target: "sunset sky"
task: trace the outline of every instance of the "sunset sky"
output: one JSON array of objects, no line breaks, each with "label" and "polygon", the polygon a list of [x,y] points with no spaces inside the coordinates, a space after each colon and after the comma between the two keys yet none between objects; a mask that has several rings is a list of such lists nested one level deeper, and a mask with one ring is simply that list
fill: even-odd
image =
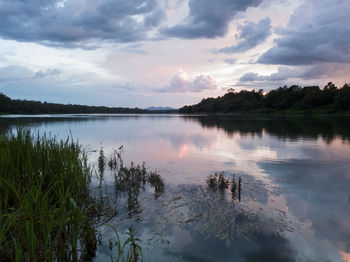
[{"label": "sunset sky", "polygon": [[199,102],[202,98],[223,95],[228,88],[241,89],[262,89],[266,91],[285,85],[297,84],[302,85],[315,84],[323,87],[329,80],[340,86],[350,81],[350,0],[155,0],[0,0],[0,92],[14,98],[63,103],[133,107],[164,106],[178,107]]}]

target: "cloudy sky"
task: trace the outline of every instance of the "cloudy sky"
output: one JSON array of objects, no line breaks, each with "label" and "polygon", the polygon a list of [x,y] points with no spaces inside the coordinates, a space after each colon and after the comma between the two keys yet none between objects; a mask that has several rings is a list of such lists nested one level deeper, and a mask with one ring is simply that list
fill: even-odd
[{"label": "cloudy sky", "polygon": [[199,102],[204,97],[223,95],[228,88],[241,89],[262,89],[266,91],[285,85],[297,84],[301,85],[316,84],[322,87],[331,80],[339,86],[350,81],[350,0],[155,0],[0,0],[0,91],[10,97],[51,102],[133,107],[166,106],[178,107]]}]

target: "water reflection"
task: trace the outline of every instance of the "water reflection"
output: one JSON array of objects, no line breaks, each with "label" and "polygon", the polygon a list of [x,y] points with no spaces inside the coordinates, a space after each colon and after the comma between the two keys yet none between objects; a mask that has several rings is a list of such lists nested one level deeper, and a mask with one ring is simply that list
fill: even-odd
[{"label": "water reflection", "polygon": [[[255,201],[255,199],[267,198],[268,193],[263,185],[250,176],[244,176],[242,187],[242,202],[234,200],[229,190],[223,191],[218,191],[203,185],[180,185],[175,188],[169,188],[165,194],[159,199],[158,203],[146,193],[141,199],[142,213],[134,221],[133,225],[141,235],[143,231],[148,237],[143,240],[151,242],[150,247],[156,243],[168,243],[158,259],[165,255],[175,257],[181,261],[229,261],[234,257],[239,261],[244,261],[247,257],[251,261],[256,261],[260,256],[260,261],[292,261],[294,252],[290,246],[288,240],[284,238],[283,231],[293,232],[297,224],[285,211],[274,208]],[[122,232],[130,223],[128,216],[119,215],[114,222]],[[283,248],[283,252],[276,252],[276,246]],[[276,194],[276,202],[278,197],[275,191],[270,193]],[[183,234],[186,239],[183,244]],[[225,175],[232,177],[232,173]],[[178,239],[174,243],[174,236]]]},{"label": "water reflection", "polygon": [[[19,121],[29,127],[64,137],[71,133],[85,146],[98,151],[90,154],[91,163],[97,163],[101,142],[107,155],[123,144],[125,149],[125,167],[132,161],[139,163],[146,162],[146,168],[155,171],[165,179],[165,185],[160,194],[155,194],[155,188],[150,185],[141,186],[137,191],[117,190],[115,174],[107,167],[103,178],[106,188],[103,193],[113,200],[119,214],[110,222],[123,233],[131,224],[143,241],[145,261],[339,261],[348,261],[350,250],[350,190],[350,120],[346,117],[261,117],[217,116],[97,116],[72,116],[25,118],[21,119],[0,117],[0,130],[10,130]],[[211,191],[207,185],[208,175],[222,172],[229,185],[222,190]],[[114,236],[108,228],[103,228],[105,245],[99,247],[97,261],[109,259],[108,239]],[[234,191],[231,180],[235,173],[236,187]],[[241,176],[241,191],[237,188]],[[95,185],[101,182],[96,178]]]},{"label": "water reflection", "polygon": [[[319,116],[315,117],[309,116],[179,116],[186,121],[198,122],[204,128],[214,128],[223,129],[229,136],[238,133],[242,135],[256,135],[261,136],[266,133],[276,136],[281,139],[290,139],[294,140],[303,139],[309,139],[316,140],[320,137],[325,141],[330,142],[337,137],[349,141],[350,137],[350,117],[346,116]],[[32,126],[53,123],[95,121],[102,122],[114,120],[122,121],[147,119],[149,121],[158,122],[164,120],[173,119],[177,115],[102,115],[96,114],[94,115],[39,115],[35,116],[29,115],[18,116],[16,115],[6,115],[0,116],[0,129],[3,130],[10,128],[17,124]],[[187,140],[191,140],[195,144],[201,147],[210,145],[207,138],[199,136],[189,137],[178,136],[170,138],[173,145],[177,146]]]},{"label": "water reflection", "polygon": [[276,136],[280,139],[289,139],[293,140],[304,139],[309,139],[316,140],[320,137],[328,143],[332,142],[334,138],[339,137],[344,140],[349,141],[350,135],[350,117],[328,116],[323,117],[299,116],[292,116],[288,117],[282,116],[264,116],[266,117],[258,116],[254,117],[250,116],[185,116],[184,119],[186,120],[199,122],[204,128],[214,128],[223,129],[229,136],[238,133],[241,135],[256,135],[261,136],[266,133]]}]

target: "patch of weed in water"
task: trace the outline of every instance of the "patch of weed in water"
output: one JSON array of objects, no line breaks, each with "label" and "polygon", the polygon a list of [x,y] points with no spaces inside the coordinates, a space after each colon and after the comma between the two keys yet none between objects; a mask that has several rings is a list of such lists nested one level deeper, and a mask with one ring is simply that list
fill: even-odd
[{"label": "patch of weed in water", "polygon": [[136,166],[132,161],[130,166],[125,166],[122,157],[123,149],[122,145],[118,150],[114,150],[107,163],[114,177],[114,182],[115,194],[117,198],[122,193],[127,193],[128,198],[127,205],[129,216],[133,213],[139,213],[140,211],[139,197],[141,190],[145,190],[145,186],[148,185],[154,189],[154,194],[155,198],[160,197],[164,193],[165,189],[165,183],[163,178],[156,172],[149,172],[146,168],[144,163],[141,165],[137,164]]},{"label": "patch of weed in water", "polygon": [[230,189],[230,190],[232,194],[232,198],[234,199],[238,198],[239,202],[241,201],[241,177],[239,177],[237,181],[235,176],[234,174],[231,181],[224,176],[224,172],[219,172],[221,173],[216,173],[213,175],[209,175],[206,180],[206,183],[208,187],[211,191],[216,192],[218,189],[222,194],[225,193],[225,190]]}]

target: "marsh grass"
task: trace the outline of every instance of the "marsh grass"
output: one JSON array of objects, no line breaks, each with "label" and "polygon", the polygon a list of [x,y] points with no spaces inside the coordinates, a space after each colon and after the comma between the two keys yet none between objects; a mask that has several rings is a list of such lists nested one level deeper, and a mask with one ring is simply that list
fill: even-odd
[{"label": "marsh grass", "polygon": [[121,244],[121,241],[117,230],[113,226],[109,225],[111,227],[115,234],[117,241],[112,241],[114,240],[110,239],[109,244],[109,248],[112,252],[115,245],[117,248],[117,254],[115,257],[112,253],[111,257],[111,261],[119,262],[123,261],[132,262],[142,261],[143,259],[142,247],[140,245],[141,241],[142,242],[138,237],[137,239],[135,231],[132,226],[128,228],[128,231],[126,232],[127,238],[123,244]]},{"label": "marsh grass", "polygon": [[101,185],[103,180],[104,174],[106,163],[106,157],[105,157],[103,148],[102,146],[99,152],[98,163],[98,168],[100,180],[100,187]]},{"label": "marsh grass", "polygon": [[231,188],[232,198],[234,199],[238,198],[239,202],[241,202],[241,177],[238,178],[237,183],[236,180],[235,176],[234,174],[231,182]]},{"label": "marsh grass", "polygon": [[[146,171],[145,164],[141,165],[132,164],[128,167],[124,166],[122,158],[122,147],[115,151],[108,161],[102,147],[99,153],[98,164],[98,173],[100,177],[100,184],[96,192],[91,185],[91,180],[94,170],[88,163],[86,151],[82,149],[80,145],[71,138],[60,140],[54,137],[32,133],[29,129],[18,128],[15,132],[0,133],[0,261],[90,261],[94,259],[98,244],[101,240],[102,234],[96,229],[107,223],[117,214],[116,206],[103,193],[102,183],[106,165],[108,165],[115,177],[115,193],[128,192],[128,207],[130,214],[139,210],[138,196],[147,183],[155,189],[155,198],[159,197],[164,191],[164,182],[158,173]],[[125,242],[121,244],[117,230],[115,242],[119,246],[117,261],[139,261],[142,257],[141,240],[137,238],[133,228],[129,228]]]},{"label": "marsh grass", "polygon": [[237,181],[236,178],[235,173],[233,176],[231,181],[224,176],[224,172],[219,172],[221,173],[216,173],[213,175],[209,175],[206,180],[209,189],[215,192],[218,190],[222,193],[224,193],[226,189],[230,189],[232,196],[233,200],[237,198],[238,198],[239,202],[241,201],[241,186],[242,180],[240,176]]},{"label": "marsh grass", "polygon": [[15,133],[0,134],[0,255],[0,261],[77,261],[81,260],[88,261],[94,257],[97,243],[94,225],[97,210],[98,202],[90,193],[91,170],[87,162],[87,157],[80,145],[69,138],[63,141],[53,137],[35,135],[29,130],[18,128]]},{"label": "marsh grass", "polygon": [[207,184],[211,190],[216,191],[218,188],[221,192],[229,188],[230,184],[229,180],[225,178],[224,173],[222,172],[218,173],[213,174],[215,175],[211,175],[206,179]]},{"label": "marsh grass", "polygon": [[139,243],[141,243],[141,241],[140,239],[136,237],[136,234],[133,227],[129,227],[127,233],[128,237],[124,244],[124,246],[129,245],[129,248],[126,254],[126,261],[135,262],[136,262],[143,258],[142,249]]},{"label": "marsh grass", "polygon": [[105,166],[108,165],[111,174],[114,178],[114,187],[116,199],[122,194],[127,194],[127,209],[130,218],[133,214],[137,214],[141,212],[139,197],[142,191],[145,191],[147,185],[154,188],[154,195],[156,199],[164,193],[165,189],[165,183],[162,177],[156,172],[151,172],[147,170],[144,163],[141,165],[131,162],[130,166],[125,166],[122,158],[123,150],[123,146],[120,146],[116,151],[115,148],[106,162],[105,159],[103,149],[102,147],[99,154],[99,173],[102,174],[101,170],[105,170]]}]

